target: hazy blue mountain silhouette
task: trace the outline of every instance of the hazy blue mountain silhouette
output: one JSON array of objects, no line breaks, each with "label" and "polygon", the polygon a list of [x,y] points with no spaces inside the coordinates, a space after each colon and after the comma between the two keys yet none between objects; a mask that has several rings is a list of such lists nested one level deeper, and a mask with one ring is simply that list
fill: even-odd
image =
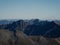
[{"label": "hazy blue mountain silhouette", "polygon": [[0,20],[0,25],[10,24],[11,23],[15,21],[16,20]]}]

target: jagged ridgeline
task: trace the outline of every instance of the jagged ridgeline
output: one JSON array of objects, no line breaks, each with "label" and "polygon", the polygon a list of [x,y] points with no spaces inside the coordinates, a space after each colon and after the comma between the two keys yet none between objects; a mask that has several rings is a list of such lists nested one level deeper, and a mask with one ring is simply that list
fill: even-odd
[{"label": "jagged ridgeline", "polygon": [[[4,19],[5,24],[3,23],[0,24],[0,45],[60,45],[60,23],[55,21],[45,21],[37,19],[32,19],[34,20],[23,20],[9,21],[5,21]],[[0,20],[0,22],[1,22],[1,21]],[[7,24],[7,22],[8,22],[8,23]]]}]

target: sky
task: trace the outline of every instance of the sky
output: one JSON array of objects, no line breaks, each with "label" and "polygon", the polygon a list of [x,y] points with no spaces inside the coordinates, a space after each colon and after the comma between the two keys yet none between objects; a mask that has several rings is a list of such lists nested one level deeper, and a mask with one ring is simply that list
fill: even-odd
[{"label": "sky", "polygon": [[60,20],[60,0],[0,0],[0,20],[3,19],[36,19],[37,17],[37,19],[50,20],[56,20],[54,19]]}]

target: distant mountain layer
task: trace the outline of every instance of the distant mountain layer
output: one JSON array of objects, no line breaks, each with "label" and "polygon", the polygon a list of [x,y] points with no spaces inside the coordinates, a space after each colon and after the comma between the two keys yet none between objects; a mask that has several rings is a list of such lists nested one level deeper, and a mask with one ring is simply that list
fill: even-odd
[{"label": "distant mountain layer", "polygon": [[0,25],[8,24],[13,22],[14,21],[4,20],[0,20]]},{"label": "distant mountain layer", "polygon": [[0,20],[0,25],[9,24],[13,22],[19,20],[17,19],[9,19],[7,20]]}]

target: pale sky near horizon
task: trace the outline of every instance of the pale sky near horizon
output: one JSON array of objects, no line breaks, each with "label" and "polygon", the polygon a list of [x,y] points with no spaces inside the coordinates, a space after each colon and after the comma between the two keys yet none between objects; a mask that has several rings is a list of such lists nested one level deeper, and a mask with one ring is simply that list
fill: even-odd
[{"label": "pale sky near horizon", "polygon": [[54,20],[55,19],[60,20],[60,0],[0,0],[0,20],[3,19],[36,19],[34,18],[43,19],[47,19],[50,20],[48,19]]}]

